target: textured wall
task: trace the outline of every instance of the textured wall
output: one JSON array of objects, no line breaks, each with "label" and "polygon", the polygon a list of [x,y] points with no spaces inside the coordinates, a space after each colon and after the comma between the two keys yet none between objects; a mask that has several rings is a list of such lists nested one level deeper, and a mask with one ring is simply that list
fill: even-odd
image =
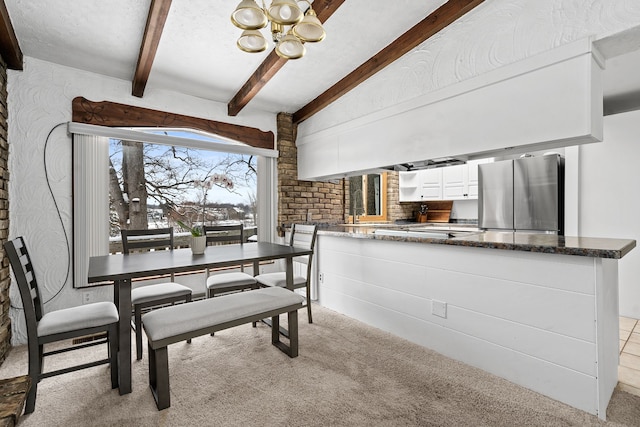
[{"label": "textured wall", "polygon": [[588,36],[603,37],[640,25],[640,0],[492,0],[486,1],[464,17],[420,45],[394,63],[390,65],[326,108],[301,124],[299,128],[300,134],[307,135],[391,106],[415,97],[423,95],[500,67]]},{"label": "textured wall", "polygon": [[[72,228],[72,172],[71,139],[64,124],[71,119],[71,100],[78,95],[96,101],[105,100],[251,126],[276,132],[275,116],[271,114],[246,112],[239,118],[227,118],[226,105],[164,91],[147,90],[143,99],[130,96],[131,85],[129,81],[107,78],[25,56],[23,72],[8,70],[8,104],[11,110],[9,125],[9,141],[11,145],[9,194],[11,199],[10,237],[24,235],[35,265],[37,277],[46,301],[45,311],[80,304],[82,292],[71,288],[70,256],[66,239]],[[20,311],[11,309],[13,344],[26,342],[26,332]],[[103,287],[93,291],[95,300],[112,299],[112,288]],[[13,286],[10,293],[13,305],[19,305],[19,294]],[[59,211],[57,211],[47,185],[51,185]],[[45,145],[48,180],[45,174]]]},{"label": "textured wall", "polygon": [[[6,242],[8,237],[9,229],[8,211],[9,207],[8,186],[9,179],[8,164],[9,148],[7,138],[8,135],[7,130],[8,111],[7,104],[7,65],[0,56],[0,243]],[[10,347],[11,336],[10,305],[9,293],[10,279],[10,269],[8,260],[4,255],[4,251],[0,251],[2,257],[2,261],[0,265],[0,364],[4,361],[7,353]]]}]

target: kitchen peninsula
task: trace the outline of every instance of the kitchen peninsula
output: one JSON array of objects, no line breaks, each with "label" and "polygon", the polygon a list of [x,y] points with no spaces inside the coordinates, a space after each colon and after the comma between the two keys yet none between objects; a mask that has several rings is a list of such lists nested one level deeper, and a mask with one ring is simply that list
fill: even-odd
[{"label": "kitchen peninsula", "polygon": [[374,227],[342,225],[322,229],[318,234],[319,301],[322,305],[543,394],[605,419],[608,402],[617,383],[618,349],[618,260],[635,247],[635,240],[592,238],[504,232],[466,232],[446,237],[418,237],[375,233]]}]

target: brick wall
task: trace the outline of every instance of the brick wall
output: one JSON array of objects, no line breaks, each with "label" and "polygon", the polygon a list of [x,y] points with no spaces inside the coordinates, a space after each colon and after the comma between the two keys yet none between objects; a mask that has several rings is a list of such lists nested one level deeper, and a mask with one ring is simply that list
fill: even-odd
[{"label": "brick wall", "polygon": [[[280,113],[277,118],[277,147],[279,151],[279,156],[277,165],[278,173],[278,229],[281,234],[283,223],[286,227],[295,222],[308,222],[322,224],[338,224],[346,222],[348,215],[349,198],[348,193],[348,180],[342,179],[323,182],[303,181],[297,180],[297,151],[295,143],[296,135],[296,128],[293,124],[291,114]],[[389,221],[413,218],[420,204],[399,204],[399,176],[397,172],[388,172],[387,177],[387,204],[388,208],[387,217]]]},{"label": "brick wall", "polygon": [[[8,129],[7,120],[7,65],[0,56],[0,244],[7,241],[9,230],[9,216],[8,184],[9,180],[8,161],[9,150],[7,138]],[[4,255],[4,251],[0,251],[2,254],[2,261],[0,265],[0,364],[5,360],[7,353],[10,348],[11,336],[11,325],[9,317],[9,308],[10,304],[9,297],[10,276],[9,269],[9,261]]]},{"label": "brick wall", "polygon": [[280,113],[277,117],[277,147],[279,154],[277,163],[278,177],[278,231],[282,232],[281,227],[283,223],[286,227],[293,223],[304,223],[335,224],[344,222],[344,184],[344,180],[333,180],[325,182],[303,181],[297,179],[297,149],[295,144],[296,130],[290,114]]}]

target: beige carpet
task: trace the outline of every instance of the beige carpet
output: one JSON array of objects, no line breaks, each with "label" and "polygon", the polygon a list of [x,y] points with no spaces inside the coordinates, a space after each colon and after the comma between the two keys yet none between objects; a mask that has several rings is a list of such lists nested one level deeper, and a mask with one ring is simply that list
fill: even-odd
[{"label": "beige carpet", "polygon": [[[640,425],[640,398],[617,390],[608,409],[608,422],[480,371],[321,307],[314,306],[314,325],[306,324],[306,315],[301,309],[300,336],[300,357],[291,360],[270,344],[270,330],[263,324],[254,329],[247,325],[193,340],[193,344],[179,343],[169,347],[171,380],[171,408],[158,412],[147,385],[147,360],[133,361],[133,393],[123,396],[110,389],[107,365],[44,380],[40,383],[35,412],[21,419],[20,426],[373,426],[624,426]],[[0,370],[0,378],[26,373],[26,347],[13,348]],[[101,345],[82,352],[89,354],[104,351]]]}]

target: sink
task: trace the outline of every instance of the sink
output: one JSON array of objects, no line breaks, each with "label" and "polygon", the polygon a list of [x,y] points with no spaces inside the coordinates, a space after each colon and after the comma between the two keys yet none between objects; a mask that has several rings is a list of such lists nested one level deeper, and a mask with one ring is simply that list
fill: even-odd
[{"label": "sink", "polygon": [[413,231],[432,231],[437,230],[441,231],[442,230],[446,231],[459,232],[476,232],[480,229],[473,225],[466,226],[464,225],[437,225],[433,225],[414,227],[409,228]]},{"label": "sink", "polygon": [[436,238],[445,239],[466,236],[479,233],[479,230],[458,230],[436,229],[429,227],[421,227],[417,228],[389,229],[376,229],[373,235],[407,237],[428,238]]},{"label": "sink", "polygon": [[451,233],[449,231],[443,230],[416,231],[404,229],[401,230],[397,229],[376,229],[374,232],[375,235],[389,236],[408,237],[431,238],[439,238],[446,239],[451,237]]},{"label": "sink", "polygon": [[361,222],[359,223],[354,223],[356,224],[349,223],[339,224],[340,226],[361,227],[393,227],[397,226],[397,224],[386,222],[388,223],[375,223]]}]

